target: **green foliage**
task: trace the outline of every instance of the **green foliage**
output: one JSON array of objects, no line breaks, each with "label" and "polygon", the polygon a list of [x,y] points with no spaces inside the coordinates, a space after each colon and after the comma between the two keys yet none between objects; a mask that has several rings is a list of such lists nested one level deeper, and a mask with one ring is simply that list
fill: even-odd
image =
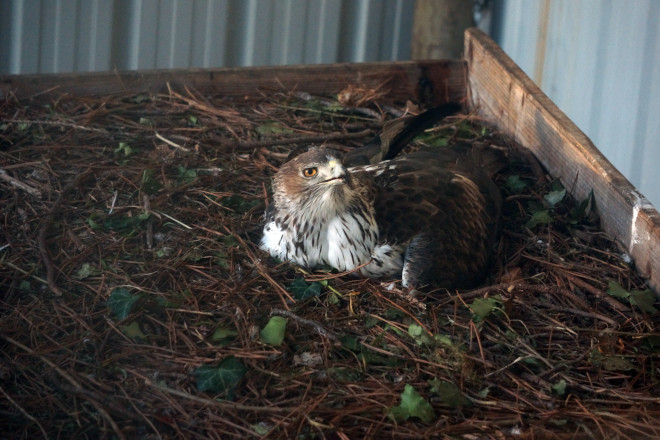
[{"label": "green foliage", "polygon": [[391,408],[388,412],[388,416],[396,422],[401,422],[407,420],[412,417],[419,418],[422,422],[430,424],[437,418],[430,403],[417,392],[413,386],[406,384],[404,390],[401,395],[401,403],[398,405]]},{"label": "green foliage", "polygon": [[102,272],[94,266],[89,263],[83,263],[81,267],[73,277],[78,280],[82,280],[94,276],[98,275]]},{"label": "green foliage", "polygon": [[121,327],[122,332],[128,337],[134,340],[146,340],[147,338],[143,332],[138,322],[137,321],[133,321],[128,324]]},{"label": "green foliage", "polygon": [[544,199],[548,204],[551,208],[554,207],[565,198],[566,194],[566,190],[563,188],[558,190],[554,190],[549,192],[543,196]]},{"label": "green foliage", "polygon": [[458,386],[451,382],[444,381],[434,378],[429,381],[431,388],[431,392],[439,397],[446,404],[453,408],[467,407],[472,405],[472,401],[462,393]]},{"label": "green foliage", "polygon": [[525,181],[521,180],[519,175],[511,175],[508,176],[505,184],[506,188],[510,190],[513,193],[517,194],[523,191],[528,185]]},{"label": "green foliage", "polygon": [[551,215],[549,210],[540,210],[532,213],[531,217],[526,224],[528,228],[532,229],[539,225],[544,224],[549,224],[553,222],[553,219]]},{"label": "green foliage", "polygon": [[319,296],[322,290],[323,285],[319,282],[315,282],[309,283],[301,277],[299,277],[292,282],[287,289],[290,293],[291,292],[296,300],[302,301],[306,300],[310,298]]},{"label": "green foliage", "polygon": [[275,346],[279,346],[283,341],[285,335],[285,331],[287,322],[286,318],[279,316],[272,316],[264,328],[260,332],[260,336],[263,343]]},{"label": "green foliage", "polygon": [[248,200],[236,194],[232,194],[231,196],[223,197],[220,201],[221,204],[227,208],[238,213],[244,213],[248,211],[260,203],[258,200]]},{"label": "green foliage", "polygon": [[624,288],[614,281],[610,281],[608,284],[608,288],[607,293],[616,298],[623,299],[627,299],[630,304],[636,306],[641,310],[647,313],[652,314],[658,312],[654,305],[656,301],[656,296],[654,292],[648,289],[642,290],[636,290],[626,291]]},{"label": "green foliage", "polygon": [[429,345],[435,342],[433,338],[419,325],[416,323],[411,323],[408,328],[408,333],[415,341],[419,345]]},{"label": "green foliage", "polygon": [[567,219],[570,224],[576,224],[585,219],[587,216],[588,211],[590,207],[593,207],[594,203],[594,195],[592,190],[587,197],[578,204],[571,209]]},{"label": "green foliage", "polygon": [[553,394],[560,396],[564,396],[566,392],[566,387],[567,385],[565,380],[561,379],[560,381],[553,385],[551,386]]},{"label": "green foliage", "polygon": [[469,307],[473,314],[473,322],[480,322],[484,320],[492,313],[501,309],[502,303],[502,299],[498,296],[495,296],[487,298],[477,298],[471,303]]},{"label": "green foliage", "polygon": [[211,340],[215,343],[221,346],[227,345],[234,340],[238,333],[235,329],[231,328],[221,327],[217,327],[211,337]]},{"label": "green foliage", "polygon": [[162,187],[162,184],[155,179],[155,173],[153,169],[148,168],[143,171],[141,186],[141,190],[146,193],[150,195],[157,193]]},{"label": "green foliage", "polygon": [[276,121],[270,121],[261,125],[256,128],[257,133],[261,135],[278,134],[293,133],[293,130],[283,126],[283,125]]},{"label": "green foliage", "polygon": [[124,157],[128,157],[136,152],[136,150],[131,147],[128,143],[124,142],[120,142],[118,146],[113,152],[117,155],[123,155]]},{"label": "green foliage", "polygon": [[185,167],[180,165],[177,169],[179,184],[187,184],[191,183],[197,179],[197,173],[195,169],[188,169]]},{"label": "green foliage", "polygon": [[142,297],[138,294],[133,294],[127,289],[123,287],[119,287],[114,289],[111,293],[107,302],[107,304],[111,311],[118,320],[122,320],[129,316],[129,315],[134,304]]},{"label": "green foliage", "polygon": [[243,377],[246,371],[245,367],[240,360],[231,355],[222,361],[218,366],[214,366],[204,365],[197,368],[194,373],[196,380],[198,391],[203,392],[207,391],[220,394],[229,399],[233,399],[233,394],[239,382]]}]

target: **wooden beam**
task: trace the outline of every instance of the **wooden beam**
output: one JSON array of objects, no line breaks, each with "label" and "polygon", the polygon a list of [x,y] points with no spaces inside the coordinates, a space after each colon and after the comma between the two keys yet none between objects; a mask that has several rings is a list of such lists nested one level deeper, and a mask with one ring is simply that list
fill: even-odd
[{"label": "wooden beam", "polygon": [[336,94],[350,84],[358,84],[370,87],[382,87],[392,99],[399,100],[417,99],[428,105],[434,105],[449,101],[462,101],[466,95],[466,76],[465,63],[461,59],[427,62],[413,62],[312,65],[273,67],[170,70],[61,74],[0,76],[0,98],[12,94],[21,99],[36,97],[41,94],[54,93],[101,96],[120,93],[132,94],[139,93],[166,93],[168,85],[178,92],[186,86],[205,94],[218,94],[233,98],[252,96],[266,92],[297,90],[320,95]]},{"label": "wooden beam", "polygon": [[486,117],[531,150],[553,176],[559,178],[576,199],[582,200],[593,190],[603,229],[617,240],[633,259],[641,274],[649,280],[650,285],[656,292],[660,292],[660,214],[602,154],[589,139],[487,35],[477,29],[468,29],[465,35],[465,56],[468,66],[468,91],[472,104]]}]

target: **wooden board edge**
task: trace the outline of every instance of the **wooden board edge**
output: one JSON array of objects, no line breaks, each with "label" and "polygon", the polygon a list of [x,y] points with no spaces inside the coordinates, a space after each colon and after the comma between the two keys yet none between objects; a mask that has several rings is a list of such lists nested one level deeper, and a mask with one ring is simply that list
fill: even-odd
[{"label": "wooden board edge", "polygon": [[337,93],[350,84],[379,88],[393,99],[421,99],[425,105],[435,105],[448,101],[464,100],[466,93],[465,61],[461,60],[434,60],[428,61],[380,62],[290,66],[171,70],[30,75],[18,75],[0,76],[0,98],[4,99],[11,94],[20,99],[27,99],[54,94],[89,95],[102,96],[114,94],[165,93],[170,87],[179,93],[187,88],[203,94],[214,93],[237,99],[266,93],[296,90],[321,95]]},{"label": "wooden board edge", "polygon": [[553,176],[560,178],[565,187],[579,200],[584,199],[593,190],[603,229],[617,240],[632,258],[641,274],[648,279],[651,288],[660,294],[660,215],[650,202],[606,159],[590,140],[486,34],[477,29],[468,29],[465,34],[465,55],[468,71],[468,87],[469,101],[484,116],[495,123],[518,142],[530,149]]}]

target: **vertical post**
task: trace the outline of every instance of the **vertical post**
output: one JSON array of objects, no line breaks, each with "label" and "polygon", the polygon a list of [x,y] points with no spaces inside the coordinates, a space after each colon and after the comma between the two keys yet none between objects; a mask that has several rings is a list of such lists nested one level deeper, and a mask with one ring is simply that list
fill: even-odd
[{"label": "vertical post", "polygon": [[468,28],[474,26],[474,0],[416,0],[415,4],[412,45],[412,59],[460,59],[463,55],[464,31]]}]

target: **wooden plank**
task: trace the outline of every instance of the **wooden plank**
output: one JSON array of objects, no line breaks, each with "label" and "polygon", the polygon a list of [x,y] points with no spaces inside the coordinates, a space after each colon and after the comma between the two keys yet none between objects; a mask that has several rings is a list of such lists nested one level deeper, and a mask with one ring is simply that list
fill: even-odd
[{"label": "wooden plank", "polygon": [[481,113],[522,144],[531,149],[540,161],[554,177],[560,178],[565,187],[579,200],[584,199],[593,190],[603,229],[617,240],[634,260],[641,274],[649,280],[649,284],[656,292],[660,292],[660,214],[602,154],[587,137],[486,34],[476,29],[468,29],[465,35],[465,56],[468,66],[468,92],[472,103]]},{"label": "wooden plank", "polygon": [[20,99],[34,97],[44,93],[63,93],[77,95],[92,95],[101,96],[119,93],[167,92],[168,83],[174,90],[181,91],[185,85],[203,94],[216,94],[239,98],[267,92],[297,90],[313,94],[324,95],[337,93],[350,84],[359,84],[388,91],[388,95],[396,100],[417,99],[428,105],[434,105],[449,101],[461,101],[466,95],[466,74],[465,63],[461,60],[437,60],[439,61],[316,65],[244,68],[204,69],[90,73],[0,76],[0,98],[12,93]]}]

